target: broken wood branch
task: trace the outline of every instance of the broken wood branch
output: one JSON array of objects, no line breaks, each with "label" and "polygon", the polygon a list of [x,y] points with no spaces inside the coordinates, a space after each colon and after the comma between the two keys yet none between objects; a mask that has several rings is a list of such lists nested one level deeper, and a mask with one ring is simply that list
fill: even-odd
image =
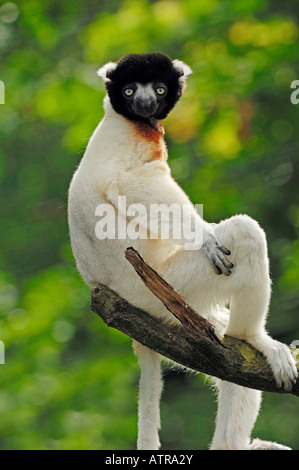
[{"label": "broken wood branch", "polygon": [[290,393],[299,397],[299,379],[290,392],[278,388],[271,370],[264,357],[261,353],[244,341],[227,336],[219,339],[215,334],[213,326],[205,319],[197,314],[187,303],[160,275],[150,267],[134,249],[126,249],[126,256],[147,287],[163,302],[166,307],[179,321],[173,323],[165,322],[130,304],[106,286],[99,284],[92,289],[91,308],[109,326],[115,328],[165,357],[184,367],[246,387],[266,391],[280,393]]}]

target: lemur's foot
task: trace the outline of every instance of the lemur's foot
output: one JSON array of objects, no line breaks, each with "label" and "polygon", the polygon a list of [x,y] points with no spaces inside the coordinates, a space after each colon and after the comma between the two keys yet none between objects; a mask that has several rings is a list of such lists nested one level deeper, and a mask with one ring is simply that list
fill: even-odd
[{"label": "lemur's foot", "polygon": [[292,450],[292,449],[286,446],[274,442],[259,440],[261,439],[254,439],[250,445],[249,448],[249,450]]},{"label": "lemur's foot", "polygon": [[277,385],[279,388],[283,387],[286,391],[290,391],[298,378],[298,372],[295,360],[288,346],[273,339],[266,335],[261,336],[256,336],[248,341],[265,355],[274,375]]},{"label": "lemur's foot", "polygon": [[290,351],[289,347],[281,343],[277,342],[272,352],[271,357],[268,357],[268,361],[271,366],[278,387],[283,387],[287,391],[291,390],[298,377],[298,373],[295,361]]}]

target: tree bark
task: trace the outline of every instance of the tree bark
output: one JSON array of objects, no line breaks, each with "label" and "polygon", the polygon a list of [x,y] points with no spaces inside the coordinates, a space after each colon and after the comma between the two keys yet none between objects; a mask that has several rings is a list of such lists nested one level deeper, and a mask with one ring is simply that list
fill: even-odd
[{"label": "tree bark", "polygon": [[266,391],[280,393],[289,393],[299,396],[299,379],[290,392],[278,388],[270,368],[262,354],[244,341],[231,337],[217,338],[213,327],[209,322],[194,311],[178,293],[147,264],[135,250],[129,247],[126,251],[126,256],[149,289],[156,295],[179,321],[165,322],[130,304],[106,286],[99,284],[92,289],[91,302],[91,308],[108,326],[116,328],[142,344],[171,360],[185,367],[246,387]]}]

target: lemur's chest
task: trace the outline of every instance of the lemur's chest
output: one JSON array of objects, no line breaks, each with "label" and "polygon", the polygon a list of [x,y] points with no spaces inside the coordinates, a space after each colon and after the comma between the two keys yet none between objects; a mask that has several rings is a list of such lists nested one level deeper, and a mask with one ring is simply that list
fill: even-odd
[{"label": "lemur's chest", "polygon": [[156,160],[167,161],[168,155],[166,145],[164,139],[164,130],[162,124],[158,123],[158,128],[156,129],[152,127],[148,124],[143,122],[135,122],[131,121],[132,136],[132,140],[135,142],[137,155],[145,162],[148,162]]}]

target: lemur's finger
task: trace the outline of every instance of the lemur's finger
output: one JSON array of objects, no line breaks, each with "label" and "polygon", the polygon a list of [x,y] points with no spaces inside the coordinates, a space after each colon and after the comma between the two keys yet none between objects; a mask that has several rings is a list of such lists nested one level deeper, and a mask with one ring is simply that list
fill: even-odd
[{"label": "lemur's finger", "polygon": [[[221,258],[217,256],[217,257],[211,259],[211,264],[216,274],[219,275],[224,274],[225,276],[229,276],[231,273],[231,271],[226,265]],[[228,261],[224,259],[226,262]]]},{"label": "lemur's finger", "polygon": [[226,255],[229,255],[227,256],[231,255],[231,251],[224,247],[225,246],[220,245],[219,247],[218,245],[219,250]]},{"label": "lemur's finger", "polygon": [[231,263],[220,253],[216,254],[210,258],[210,262],[216,274],[219,275],[223,274],[228,277],[231,273],[231,267],[232,263]]},{"label": "lemur's finger", "polygon": [[215,271],[217,275],[221,275],[222,274],[222,270],[215,264],[215,265],[213,264],[214,271]]},{"label": "lemur's finger", "polygon": [[217,275],[221,275],[222,274],[222,270],[221,269],[217,264],[217,259],[213,257],[210,261],[211,265],[212,266],[214,270]]},{"label": "lemur's finger", "polygon": [[218,268],[220,263],[220,268],[222,272],[225,276],[229,276],[231,274],[231,270],[228,268],[227,267],[224,261],[220,258],[219,259],[220,262],[218,265]]},{"label": "lemur's finger", "polygon": [[222,262],[225,267],[226,268],[230,270],[231,269],[234,267],[233,263],[232,263],[228,260],[227,260],[225,256],[220,252],[219,254],[218,252],[218,256],[219,258]]},{"label": "lemur's finger", "polygon": [[231,270],[229,269],[227,269],[223,271],[223,274],[226,276],[230,276],[231,274]]}]

